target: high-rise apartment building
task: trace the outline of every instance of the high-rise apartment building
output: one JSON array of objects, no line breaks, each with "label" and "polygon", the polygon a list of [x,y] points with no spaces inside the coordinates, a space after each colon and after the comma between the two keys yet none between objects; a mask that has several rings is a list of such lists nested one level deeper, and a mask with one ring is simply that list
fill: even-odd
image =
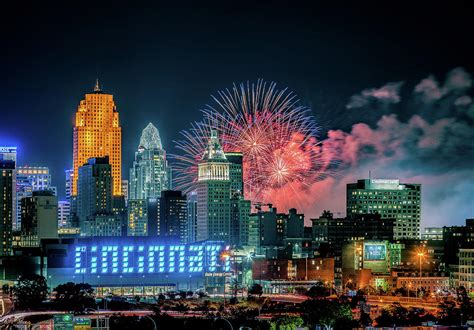
[{"label": "high-rise apartment building", "polygon": [[162,191],[171,189],[171,171],[166,158],[166,153],[162,146],[161,140],[158,129],[150,122],[142,132],[137,152],[135,154],[135,159],[130,170],[129,185],[129,199],[134,200],[139,199],[160,198]]},{"label": "high-rise apartment building", "polygon": [[31,197],[34,191],[51,191],[55,197],[57,194],[57,189],[51,183],[51,176],[48,167],[28,166],[21,167],[17,167],[16,176],[16,204],[17,214],[16,223],[14,223],[14,228],[21,229],[21,200],[25,197]]},{"label": "high-rise apartment building", "polygon": [[161,192],[161,196],[159,200],[159,205],[158,232],[160,237],[169,240],[171,240],[182,243],[186,243],[187,231],[187,207],[186,194],[183,195],[181,191],[166,190]]},{"label": "high-rise apartment building", "polygon": [[57,198],[52,191],[46,190],[44,191],[34,191],[31,197],[24,197],[21,201],[21,215],[22,219],[21,224],[21,242],[22,246],[31,247],[35,247],[40,246],[41,239],[58,238],[58,224],[57,220],[58,208],[58,203]]},{"label": "high-rise apartment building", "polygon": [[231,194],[230,165],[224,153],[218,138],[217,132],[213,130],[209,139],[208,145],[198,166],[198,171],[197,194],[198,198],[197,205],[197,240],[219,240],[229,242],[231,231]]},{"label": "high-rise apartment building", "polygon": [[6,157],[4,158],[6,159],[0,158],[0,256],[7,256],[12,254],[12,227],[14,212],[13,198],[15,195],[14,186],[15,188],[15,161]]},{"label": "high-rise apartment building", "polygon": [[356,183],[351,183],[347,185],[346,206],[348,217],[359,214],[369,214],[376,213],[380,214],[382,219],[395,218],[394,239],[420,239],[421,201],[421,184],[402,184],[399,180],[385,179],[366,179],[360,180]]},{"label": "high-rise apartment building", "polygon": [[97,80],[93,93],[86,94],[84,99],[80,101],[76,114],[75,123],[73,131],[73,165],[72,195],[78,195],[78,178],[79,168],[85,164],[90,158],[109,157],[111,168],[111,175],[113,178],[113,195],[116,196],[122,195],[121,156],[121,129],[119,121],[119,115],[112,95],[103,93]]}]

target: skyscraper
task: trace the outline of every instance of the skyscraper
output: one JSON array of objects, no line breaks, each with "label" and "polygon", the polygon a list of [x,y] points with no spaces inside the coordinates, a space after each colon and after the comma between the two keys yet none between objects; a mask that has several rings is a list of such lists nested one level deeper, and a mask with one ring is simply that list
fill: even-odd
[{"label": "skyscraper", "polygon": [[40,245],[41,239],[52,238],[58,238],[58,221],[57,223],[58,205],[57,198],[52,191],[46,190],[44,191],[34,191],[30,197],[24,197],[21,201],[21,215],[22,219],[21,226],[21,242],[23,246],[36,247]]},{"label": "skyscraper", "polygon": [[112,196],[113,186],[112,167],[109,163],[108,156],[101,158],[93,158],[89,159],[87,164],[79,168],[78,175],[77,214],[81,231],[81,236],[93,236],[97,235],[110,236],[116,236],[122,229],[122,221],[121,217],[117,215],[114,209],[121,209],[125,205],[115,205],[125,203],[119,203],[123,196]]},{"label": "skyscraper", "polygon": [[[14,168],[12,173],[13,181],[13,185],[12,190],[13,188],[12,207],[12,218],[13,222],[12,226],[12,230],[20,230],[16,226],[18,215],[17,205],[16,184],[16,169]],[[5,160],[13,161],[16,168],[17,160],[17,147],[12,147],[0,146],[0,161]]]},{"label": "skyscraper", "polygon": [[170,169],[167,162],[166,153],[163,149],[158,129],[150,122],[142,132],[139,145],[135,157],[132,168],[130,169],[129,186],[129,200],[137,199],[160,198],[161,191],[171,189],[171,180]]},{"label": "skyscraper", "polygon": [[17,214],[16,223],[14,224],[14,228],[21,229],[21,200],[25,197],[31,197],[34,191],[51,191],[56,197],[57,193],[57,189],[51,183],[51,176],[48,167],[28,166],[21,167],[17,167],[16,176],[16,204]]},{"label": "skyscraper", "polygon": [[220,144],[217,132],[212,130],[208,145],[198,166],[198,174],[197,193],[198,197],[197,206],[197,240],[220,240],[228,242],[230,237],[231,229],[231,196],[230,165],[226,157]]},{"label": "skyscraper", "polygon": [[103,93],[97,80],[93,93],[86,94],[84,99],[80,101],[76,114],[76,118],[73,133],[73,168],[72,195],[78,195],[78,174],[79,168],[86,163],[89,158],[101,157],[108,156],[111,165],[113,181],[113,195],[118,196],[122,194],[121,187],[122,182],[121,171],[121,129],[119,121],[119,115],[112,95]]},{"label": "skyscraper", "polygon": [[161,192],[161,196],[159,200],[159,207],[158,230],[160,238],[168,239],[185,243],[187,234],[187,210],[186,195],[183,195],[181,191],[166,190]]},{"label": "skyscraper", "polygon": [[383,179],[366,179],[360,180],[356,183],[351,183],[347,185],[346,202],[347,216],[349,217],[360,214],[369,214],[376,213],[380,214],[382,219],[395,218],[394,239],[416,239],[420,238],[421,198],[421,184],[402,184],[399,180]]},{"label": "skyscraper", "polygon": [[12,254],[12,225],[14,212],[13,197],[15,194],[14,190],[15,182],[14,178],[15,170],[15,160],[6,158],[0,158],[0,245],[0,256],[7,256]]},{"label": "skyscraper", "polygon": [[60,228],[64,228],[71,227],[70,224],[70,202],[66,200],[67,201],[58,201],[58,213],[57,217],[58,221],[58,227]]}]

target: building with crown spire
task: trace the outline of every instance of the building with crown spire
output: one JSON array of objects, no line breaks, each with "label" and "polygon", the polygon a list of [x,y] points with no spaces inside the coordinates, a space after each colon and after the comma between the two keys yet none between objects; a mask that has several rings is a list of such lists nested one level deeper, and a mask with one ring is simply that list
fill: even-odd
[{"label": "building with crown spire", "polygon": [[121,143],[122,133],[119,121],[119,115],[112,95],[103,92],[98,80],[97,79],[93,92],[86,94],[84,99],[80,101],[79,105],[77,109],[73,131],[73,158],[72,195],[76,196],[78,192],[78,169],[83,165],[91,158],[104,157],[108,157],[112,168],[113,188],[113,195],[118,196],[122,195],[121,150]]},{"label": "building with crown spire", "polygon": [[197,199],[197,228],[196,237],[197,241],[206,240],[219,240],[229,242],[231,238],[231,192],[230,163],[227,159],[221,145],[216,131],[212,130],[208,145],[198,166]]},{"label": "building with crown spire", "polygon": [[[128,234],[134,236],[143,236],[147,235],[149,230],[155,228],[154,224],[148,225],[148,218],[154,217],[155,212],[150,212],[147,209],[149,205],[155,203],[160,197],[162,191],[170,190],[172,188],[171,181],[171,169],[168,165],[166,157],[166,153],[163,148],[158,129],[150,122],[143,130],[133,164],[130,170],[128,195],[129,197],[129,223]],[[157,222],[157,219],[152,220]]]}]

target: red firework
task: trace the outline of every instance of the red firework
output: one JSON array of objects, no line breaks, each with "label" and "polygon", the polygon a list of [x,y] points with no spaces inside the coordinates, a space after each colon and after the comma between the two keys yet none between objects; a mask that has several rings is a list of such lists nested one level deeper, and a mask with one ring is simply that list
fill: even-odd
[{"label": "red firework", "polygon": [[245,197],[253,201],[278,204],[278,201],[290,197],[297,197],[298,193],[327,176],[327,166],[321,156],[321,148],[317,136],[319,129],[309,108],[299,105],[295,94],[287,91],[287,89],[277,90],[275,83],[268,83],[260,80],[255,84],[242,84],[238,86],[234,85],[232,90],[219,91],[217,96],[213,96],[214,106],[208,105],[203,111],[204,117],[202,121],[193,123],[190,130],[182,132],[184,139],[176,142],[178,148],[185,152],[181,155],[172,155],[178,161],[175,167],[177,174],[175,182],[177,188],[187,191],[193,190],[197,181],[197,166],[207,145],[211,130],[217,130],[224,152],[241,152],[243,156],[243,172]]}]

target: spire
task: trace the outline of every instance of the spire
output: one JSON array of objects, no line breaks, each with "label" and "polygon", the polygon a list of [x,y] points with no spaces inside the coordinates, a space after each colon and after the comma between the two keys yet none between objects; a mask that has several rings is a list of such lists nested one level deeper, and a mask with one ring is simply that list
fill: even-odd
[{"label": "spire", "polygon": [[142,147],[148,150],[153,149],[162,149],[162,145],[158,129],[150,122],[143,130],[142,133],[140,140],[140,144],[139,147]]},{"label": "spire", "polygon": [[100,86],[98,78],[96,78],[96,82],[94,88],[94,92],[97,93],[101,93],[102,91],[102,90]]},{"label": "spire", "polygon": [[202,158],[202,160],[212,160],[225,161],[226,157],[223,150],[219,140],[218,134],[216,130],[211,130],[211,135],[208,141],[208,146],[206,149]]}]

